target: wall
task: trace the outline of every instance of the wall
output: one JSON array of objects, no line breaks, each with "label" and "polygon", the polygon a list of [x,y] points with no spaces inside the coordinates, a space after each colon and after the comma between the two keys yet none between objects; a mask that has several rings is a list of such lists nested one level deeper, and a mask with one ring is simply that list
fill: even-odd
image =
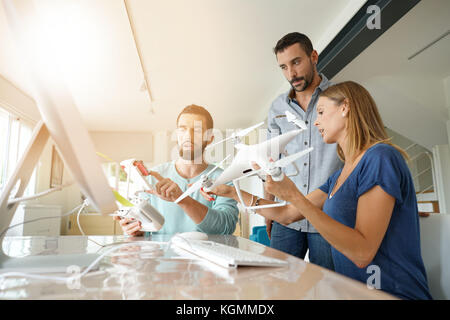
[{"label": "wall", "polygon": [[[72,185],[61,190],[28,202],[33,204],[52,205],[56,205],[61,206],[61,214],[65,214],[81,203],[81,192],[76,184],[72,184]],[[42,153],[37,166],[36,187],[36,193],[42,192],[48,190],[50,187],[50,178],[52,158],[52,150],[54,143],[52,139],[49,139]],[[73,181],[70,171],[65,166],[63,173],[63,184]],[[64,216],[61,221],[61,231],[63,231],[66,222],[68,218]]]},{"label": "wall", "polygon": [[[435,158],[435,166],[438,174],[436,178],[437,180],[437,188],[440,202],[441,212],[450,213],[450,148],[448,144],[444,145],[437,145],[433,147],[433,154]],[[450,76],[443,80],[443,84],[446,100],[446,106],[450,116]],[[446,122],[447,134],[450,142],[450,120]]]},{"label": "wall", "polygon": [[[445,97],[446,99],[446,105],[449,118],[450,118],[450,76],[443,80],[444,90]],[[449,144],[450,142],[450,121],[449,119],[446,123],[447,133]]]},{"label": "wall", "polygon": [[33,124],[40,120],[40,115],[35,103],[34,100],[27,95],[19,89],[6,79],[0,75],[0,105],[8,111],[18,116],[24,120],[28,122]]},{"label": "wall", "polygon": [[96,151],[106,155],[110,158],[117,162],[127,159],[132,158],[143,160],[145,162],[153,162],[153,135],[149,132],[138,133],[134,132],[98,132],[94,131],[89,133],[93,141]]}]

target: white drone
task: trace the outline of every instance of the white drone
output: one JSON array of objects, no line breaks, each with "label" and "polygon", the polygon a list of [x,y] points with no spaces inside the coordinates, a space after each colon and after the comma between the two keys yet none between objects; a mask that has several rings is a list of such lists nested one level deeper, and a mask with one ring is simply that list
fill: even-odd
[{"label": "white drone", "polygon": [[[297,135],[308,128],[302,120],[298,119],[287,110],[285,114],[279,117],[286,117],[288,121],[294,123],[299,129],[290,131],[258,144],[252,145],[246,145],[239,142],[235,146],[238,150],[237,154],[230,165],[214,180],[209,179],[210,174],[220,166],[229,156],[185,191],[175,202],[176,203],[193,193],[202,188],[206,192],[213,190],[215,187],[233,181],[236,190],[242,205],[245,209],[258,209],[283,206],[287,203],[285,202],[267,205],[249,207],[245,205],[240,191],[239,180],[255,175],[258,175],[262,180],[264,175],[270,175],[276,181],[280,181],[285,177],[282,169],[292,163],[296,167],[297,172],[288,176],[298,175],[298,169],[293,162],[303,156],[311,152],[314,148],[310,148],[288,156],[285,151],[286,145]],[[215,145],[231,138],[242,137],[263,124],[259,124],[243,130],[226,139],[214,144]],[[252,165],[254,161],[261,169],[255,170]],[[271,159],[278,159],[283,152],[286,156],[276,161],[271,161]]]},{"label": "white drone", "polygon": [[[147,201],[142,199],[135,199],[134,203],[130,202],[125,198],[124,198],[117,193],[115,195],[117,200],[120,200],[122,205],[120,209],[110,216],[119,216],[123,218],[134,218],[142,223],[141,231],[148,231],[152,232],[160,230],[163,226],[165,222],[164,216],[154,207]],[[153,186],[149,183],[145,177],[149,175],[149,173],[142,162],[135,159],[128,159],[121,162],[120,164],[127,174],[127,197],[128,199],[129,187],[132,177],[134,182],[136,182],[142,186],[142,190],[154,190]]]}]

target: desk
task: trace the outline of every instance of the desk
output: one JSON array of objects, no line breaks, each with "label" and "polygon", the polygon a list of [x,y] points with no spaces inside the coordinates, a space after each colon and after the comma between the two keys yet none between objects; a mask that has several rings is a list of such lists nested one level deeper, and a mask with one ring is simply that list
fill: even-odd
[{"label": "desk", "polygon": [[154,235],[148,238],[135,238],[123,236],[98,236],[20,237],[6,237],[3,244],[3,251],[11,256],[82,253],[101,253],[103,249],[89,239],[101,244],[108,244],[117,242],[145,241],[149,243],[138,245],[132,243],[121,248],[102,260],[98,270],[88,274],[81,279],[80,289],[70,289],[66,283],[18,278],[8,278],[0,285],[0,299],[184,299],[230,300],[291,299],[395,299],[390,295],[378,290],[369,290],[366,285],[279,251],[246,239],[229,235],[210,235],[208,239],[232,246],[288,261],[288,267],[243,267],[229,270],[199,259],[186,257],[174,247],[167,248],[162,242],[170,241],[170,235]]}]

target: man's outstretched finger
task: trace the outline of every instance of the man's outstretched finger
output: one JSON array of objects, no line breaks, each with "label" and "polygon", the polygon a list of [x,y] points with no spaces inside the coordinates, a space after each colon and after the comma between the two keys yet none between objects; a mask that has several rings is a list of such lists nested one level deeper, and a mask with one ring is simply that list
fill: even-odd
[{"label": "man's outstretched finger", "polygon": [[158,172],[150,170],[149,172],[149,176],[150,175],[154,177],[159,181],[160,181],[165,178],[161,176]]}]

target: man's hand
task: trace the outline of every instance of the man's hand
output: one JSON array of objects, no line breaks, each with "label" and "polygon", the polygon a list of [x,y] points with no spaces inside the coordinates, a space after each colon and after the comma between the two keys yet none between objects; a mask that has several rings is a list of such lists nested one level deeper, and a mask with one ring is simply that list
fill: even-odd
[{"label": "man's hand", "polygon": [[146,190],[145,192],[156,195],[163,200],[173,202],[183,194],[183,193],[179,186],[174,182],[171,179],[162,177],[158,172],[153,171],[149,171],[149,174],[157,179],[158,181],[153,190]]},{"label": "man's hand", "polygon": [[227,185],[219,185],[209,192],[205,192],[204,190],[200,189],[200,194],[207,200],[211,201],[211,195],[219,196],[224,197],[235,199],[236,195],[236,191],[234,187]]},{"label": "man's hand", "polygon": [[118,216],[114,216],[113,218],[114,220],[118,220],[121,227],[125,235],[126,234],[132,236],[143,236],[145,232],[141,231],[140,231],[142,227],[141,222],[133,219],[123,218],[122,218]]}]

